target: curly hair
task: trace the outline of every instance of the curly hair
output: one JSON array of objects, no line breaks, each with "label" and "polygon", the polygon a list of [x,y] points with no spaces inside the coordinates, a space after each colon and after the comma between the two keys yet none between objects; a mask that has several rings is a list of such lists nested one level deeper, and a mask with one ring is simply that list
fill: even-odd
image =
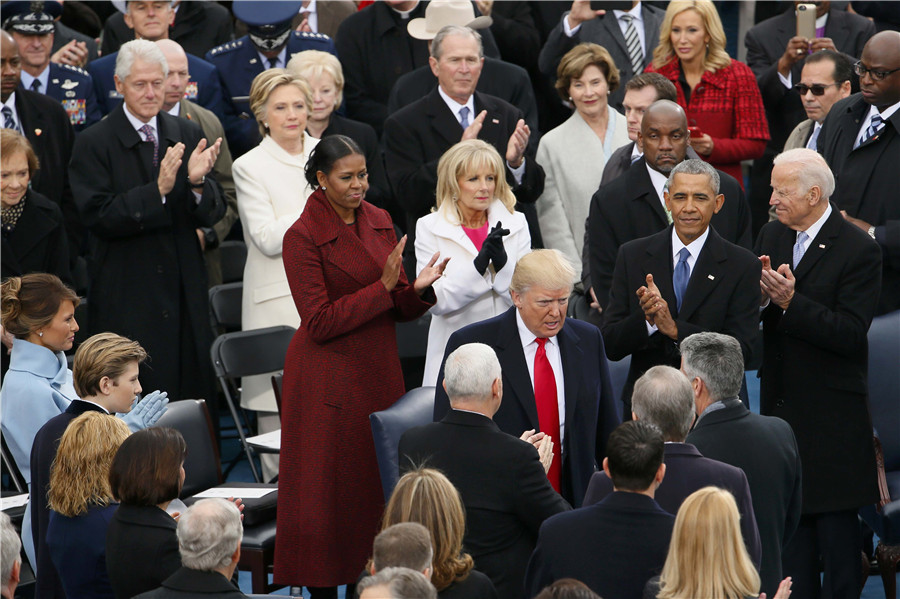
[{"label": "curly hair", "polygon": [[116,500],[110,487],[108,474],[114,457],[120,446],[131,432],[123,420],[101,412],[91,411],[78,416],[70,423],[63,435],[51,467],[49,488],[47,496],[50,509],[64,516],[73,517],[86,513],[91,506],[105,506]]}]

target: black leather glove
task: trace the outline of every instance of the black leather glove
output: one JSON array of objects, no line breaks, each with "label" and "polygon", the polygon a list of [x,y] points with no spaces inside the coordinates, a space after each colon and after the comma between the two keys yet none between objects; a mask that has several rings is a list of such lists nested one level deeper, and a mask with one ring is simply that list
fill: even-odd
[{"label": "black leather glove", "polygon": [[492,262],[494,266],[495,272],[501,270],[509,260],[503,242],[503,237],[511,232],[508,229],[504,229],[499,221],[490,231],[473,263],[479,274],[484,274],[489,263]]}]

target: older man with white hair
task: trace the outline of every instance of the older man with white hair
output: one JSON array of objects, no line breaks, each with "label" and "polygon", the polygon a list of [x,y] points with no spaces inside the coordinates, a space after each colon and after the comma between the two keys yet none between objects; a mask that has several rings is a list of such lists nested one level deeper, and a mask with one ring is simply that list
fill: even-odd
[{"label": "older man with white hair", "polygon": [[[784,555],[784,574],[793,577],[796,596],[847,597],[857,595],[862,581],[859,560],[862,543],[857,517],[857,508],[878,501],[875,459],[867,400],[867,331],[875,313],[881,286],[882,251],[876,242],[847,220],[828,202],[836,183],[826,161],[815,151],[803,148],[786,151],[775,158],[771,179],[773,192],[769,203],[775,207],[778,220],[769,223],[761,230],[756,249],[763,266],[760,282],[764,346],[761,380],[761,413],[786,419],[796,434],[803,469],[801,522]],[[824,563],[824,581],[820,583],[820,563]]]},{"label": "older man with white hair", "polygon": [[[491,579],[501,599],[521,597],[525,569],[541,524],[548,517],[569,509],[569,505],[553,490],[546,476],[552,456],[552,440],[531,430],[524,433],[521,440],[504,432],[491,420],[501,406],[504,387],[500,364],[492,348],[482,343],[468,343],[454,350],[445,361],[443,383],[452,408],[441,421],[410,429],[401,438],[398,451],[401,473],[422,464],[441,470],[459,491],[466,510],[466,532],[463,543],[482,572]],[[534,441],[535,448],[523,441]]]},{"label": "older man with white hair", "polygon": [[240,546],[243,534],[240,511],[233,502],[218,498],[201,499],[187,509],[179,518],[176,534],[183,566],[163,582],[160,588],[140,594],[136,599],[191,599],[197,597],[215,596],[221,599],[237,599],[247,597],[231,584],[231,579],[240,558]]},{"label": "older man with white hair", "polygon": [[208,317],[207,276],[196,228],[213,226],[225,213],[224,193],[211,174],[222,140],[206,140],[200,127],[187,119],[174,118],[162,109],[168,64],[157,44],[140,38],[123,45],[117,55],[115,82],[125,101],[105,119],[79,134],[68,171],[81,220],[91,233],[92,282],[89,297],[89,318],[93,330],[114,332],[138,341],[153,358],[153,369],[142,370],[141,378],[148,388],[166,390],[171,400],[192,397],[215,398],[209,354],[212,337]]},{"label": "older man with white hair", "polygon": [[21,541],[19,536],[6,513],[0,511],[0,597],[7,599],[13,599],[15,591],[19,581],[21,562],[20,554],[21,548]]}]

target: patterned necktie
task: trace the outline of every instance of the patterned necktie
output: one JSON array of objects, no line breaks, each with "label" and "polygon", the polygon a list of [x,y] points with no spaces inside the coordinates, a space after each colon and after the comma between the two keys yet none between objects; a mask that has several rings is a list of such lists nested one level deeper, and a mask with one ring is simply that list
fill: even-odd
[{"label": "patterned necktie", "polygon": [[687,261],[691,255],[688,249],[685,247],[679,251],[679,258],[674,270],[673,277],[673,284],[676,297],[676,305],[679,312],[681,308],[684,296],[690,276],[690,270]]},{"label": "patterned necktie", "polygon": [[469,109],[466,105],[459,110],[460,122],[461,125],[464,130],[467,129],[470,123],[468,118],[469,114]]},{"label": "patterned necktie", "polygon": [[3,116],[3,128],[15,130],[21,132],[21,131],[13,115],[12,110],[9,106],[3,106],[1,111]]},{"label": "patterned necktie", "polygon": [[560,493],[561,451],[560,430],[556,381],[553,370],[547,357],[545,347],[547,338],[535,338],[538,345],[534,362],[534,391],[540,430],[552,438],[553,444],[553,461],[548,472],[548,479],[555,490]]},{"label": "patterned necktie", "polygon": [[31,91],[33,91],[37,93],[41,93],[41,81],[38,79],[34,79],[31,84],[30,89],[31,87]]},{"label": "patterned necktie", "polygon": [[153,132],[153,128],[148,124],[146,124],[140,128],[140,131],[145,134],[147,141],[152,143],[154,148],[153,155],[153,166],[158,168],[158,155],[159,147],[158,142]]},{"label": "patterned necktie", "polygon": [[866,131],[864,139],[861,143],[865,143],[871,139],[882,129],[883,125],[883,120],[880,114],[875,114],[877,115],[872,116],[870,124]]},{"label": "patterned necktie", "polygon": [[797,238],[793,248],[793,269],[796,270],[797,266],[801,260],[806,250],[804,243],[808,238],[808,233],[802,231],[797,234]]},{"label": "patterned necktie", "polygon": [[640,41],[634,23],[634,16],[629,14],[623,14],[620,18],[626,22],[625,39],[634,73],[636,75],[641,73],[643,69],[643,52],[640,45]]}]

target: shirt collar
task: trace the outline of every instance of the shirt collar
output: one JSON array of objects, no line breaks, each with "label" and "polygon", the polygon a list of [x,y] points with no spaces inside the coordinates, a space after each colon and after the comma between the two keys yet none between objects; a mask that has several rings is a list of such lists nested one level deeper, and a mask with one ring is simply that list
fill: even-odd
[{"label": "shirt collar", "polygon": [[633,18],[633,23],[641,23],[643,22],[641,10],[642,6],[642,2],[639,2],[628,11],[614,10],[613,12],[617,20],[620,20],[622,16],[626,14],[630,14]]},{"label": "shirt collar", "polygon": [[442,88],[438,84],[438,91],[441,97],[450,109],[456,119],[459,120],[459,110],[465,106],[469,108],[469,121],[470,123],[475,119],[474,100],[474,93],[467,100],[466,104],[460,104],[446,94]]},{"label": "shirt collar", "polygon": [[682,248],[686,247],[690,253],[692,258],[696,259],[701,251],[709,235],[709,224],[705,231],[696,239],[687,245],[683,244],[678,236],[674,226],[672,228],[672,238],[673,262],[677,260],[679,252]]},{"label": "shirt collar", "polygon": [[308,6],[300,8],[300,12],[307,12],[313,14],[317,13],[316,3],[317,5],[317,0],[310,0]]},{"label": "shirt collar", "polygon": [[828,14],[827,12],[822,16],[817,18],[815,22],[815,25],[816,29],[824,28],[826,25],[828,18]]},{"label": "shirt collar", "polygon": [[880,111],[873,105],[871,106],[867,115],[867,119],[869,119],[876,114],[879,114],[882,118],[883,121],[887,121],[900,107],[900,102],[898,102],[882,110],[884,111]]},{"label": "shirt collar", "polygon": [[[517,327],[520,339],[524,348],[535,342],[537,337],[525,324],[517,308],[515,315],[516,314]],[[547,337],[548,342],[555,346],[558,346],[558,341],[557,336]]]},{"label": "shirt collar", "polygon": [[17,113],[15,105],[15,90],[10,95],[7,100],[3,105],[12,108],[13,114],[17,116]]},{"label": "shirt collar", "polygon": [[[154,132],[158,133],[157,121],[157,116],[155,115],[146,123],[143,122],[137,117],[131,113],[127,105],[123,103],[124,113],[126,117],[136,131],[139,131],[145,124],[150,125]],[[155,136],[159,138],[158,134]]]},{"label": "shirt collar", "polygon": [[81,401],[97,406],[103,412],[107,414],[111,414],[111,412],[107,409],[101,405],[89,400],[81,398],[79,398],[79,401]]},{"label": "shirt collar", "polygon": [[667,176],[654,169],[648,164],[645,163],[646,167],[652,183],[659,197],[662,202],[663,196],[663,192],[668,179]]},{"label": "shirt collar", "polygon": [[180,102],[176,102],[171,109],[167,111],[171,116],[178,117],[180,116]]},{"label": "shirt collar", "polygon": [[32,76],[23,69],[21,72],[21,83],[24,88],[30,90],[32,83],[35,79],[39,80],[41,84],[41,93],[46,94],[48,89],[50,65],[48,64],[44,70],[36,77]]},{"label": "shirt collar", "polygon": [[[285,65],[278,68],[285,68],[287,63],[286,61],[287,51],[287,44],[285,44],[279,52],[277,56],[277,60],[279,65]],[[269,58],[265,56],[262,52],[257,51],[258,56],[265,70],[269,68]]]},{"label": "shirt collar", "polygon": [[812,225],[805,230],[808,236],[808,242],[810,242],[815,238],[830,215],[832,211],[830,203],[828,203],[824,212]]}]

